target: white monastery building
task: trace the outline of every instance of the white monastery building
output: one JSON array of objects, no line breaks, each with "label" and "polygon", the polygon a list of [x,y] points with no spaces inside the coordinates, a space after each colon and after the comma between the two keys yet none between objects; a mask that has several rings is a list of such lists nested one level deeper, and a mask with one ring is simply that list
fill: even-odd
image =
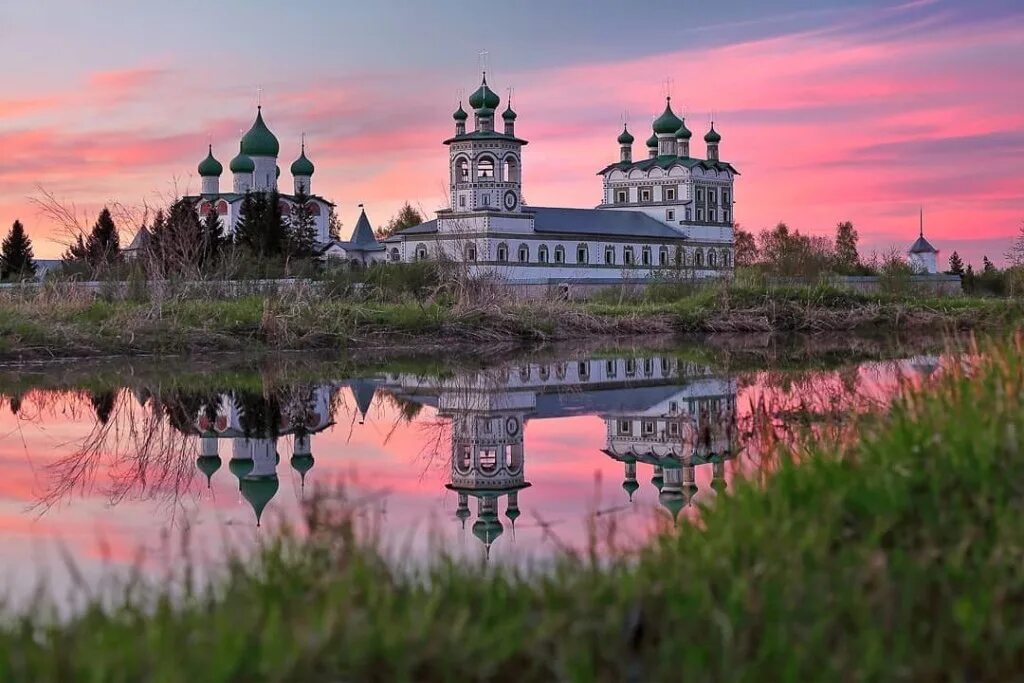
[{"label": "white monastery building", "polygon": [[730,275],[733,267],[733,183],[738,171],[719,157],[721,137],[712,125],[705,137],[707,159],[691,157],[691,134],[683,120],[674,114],[668,97],[663,114],[654,121],[645,158],[634,160],[633,137],[625,127],[618,137],[618,160],[597,172],[603,178],[603,199],[595,209],[534,207],[524,203],[522,181],[523,151],[528,142],[516,135],[517,115],[509,103],[501,114],[501,130],[495,125],[500,98],[488,85],[485,73],[480,87],[467,99],[473,111],[473,130],[466,128],[469,116],[460,105],[454,116],[455,134],[443,142],[449,149],[450,207],[439,211],[435,219],[403,231],[385,241],[388,261],[405,262],[441,257],[469,264],[472,274],[488,275],[519,284],[601,284],[648,278],[661,270],[680,269],[696,279]]}]

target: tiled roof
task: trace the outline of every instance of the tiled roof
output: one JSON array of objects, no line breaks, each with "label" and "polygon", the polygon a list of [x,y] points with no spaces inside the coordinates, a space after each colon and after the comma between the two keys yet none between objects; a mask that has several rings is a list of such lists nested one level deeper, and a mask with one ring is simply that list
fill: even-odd
[{"label": "tiled roof", "polygon": [[535,215],[535,232],[540,233],[567,233],[583,235],[612,236],[629,236],[676,239],[684,239],[684,234],[642,212],[613,210],[565,208],[529,207],[524,210]]},{"label": "tiled roof", "polygon": [[659,167],[663,169],[667,169],[675,165],[681,165],[689,169],[697,167],[722,171],[728,171],[736,175],[741,175],[731,164],[727,162],[693,158],[689,157],[680,157],[673,155],[663,155],[634,162],[617,162],[609,165],[600,170],[596,175],[603,175],[614,169],[625,170],[637,169],[646,171],[654,167]]}]

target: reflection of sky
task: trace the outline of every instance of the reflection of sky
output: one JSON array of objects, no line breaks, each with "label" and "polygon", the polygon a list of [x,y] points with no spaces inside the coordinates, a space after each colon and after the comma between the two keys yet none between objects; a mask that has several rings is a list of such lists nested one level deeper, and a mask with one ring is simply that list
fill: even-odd
[{"label": "reflection of sky", "polygon": [[[918,205],[925,205],[929,237],[945,253],[957,248],[978,266],[983,252],[998,260],[1021,219],[1022,75],[1024,20],[1020,0],[787,0],[772,3],[722,0],[709,7],[663,0],[629,3],[608,0],[490,3],[484,12],[467,12],[460,2],[204,2],[152,3],[59,1],[3,4],[0,15],[6,66],[0,79],[0,227],[22,218],[42,257],[58,255],[54,226],[43,221],[26,201],[39,183],[95,214],[102,201],[155,202],[177,189],[196,188],[194,172],[209,137],[225,167],[237,149],[238,130],[251,124],[256,88],[263,87],[268,122],[280,139],[284,181],[304,130],[317,171],[313,188],[339,203],[342,220],[353,226],[359,203],[366,203],[372,219],[381,224],[407,199],[431,212],[443,205],[447,155],[440,143],[449,132],[458,91],[476,87],[478,51],[488,50],[492,84],[501,95],[514,86],[519,133],[530,141],[524,164],[525,196],[535,205],[594,206],[601,191],[594,172],[616,158],[620,116],[628,109],[640,150],[653,114],[660,113],[665,78],[674,79],[674,101],[687,117],[698,150],[712,110],[723,138],[722,154],[743,172],[736,189],[736,219],[754,231],[782,220],[807,233],[830,233],[839,220],[853,220],[868,250],[907,245],[914,237]],[[98,36],[116,36],[116,51]]]},{"label": "reflection of sky", "polygon": [[[441,438],[439,453],[431,452],[440,419],[432,408],[425,408],[411,424],[399,421],[396,407],[378,394],[363,425],[356,418],[354,397],[344,388],[333,427],[312,437],[312,451],[316,461],[303,491],[298,473],[290,467],[291,437],[280,438],[279,490],[266,509],[263,528],[255,529],[253,509],[240,495],[236,478],[228,471],[230,443],[221,441],[222,465],[208,489],[198,472],[176,504],[135,491],[113,505],[108,496],[113,477],[125,474],[124,465],[111,466],[112,454],[103,454],[95,472],[49,510],[32,508],[53,483],[49,467],[77,450],[96,422],[87,398],[33,391],[24,398],[19,419],[5,409],[0,416],[0,467],[0,578],[23,591],[47,571],[57,586],[66,586],[67,576],[56,548],[63,547],[84,574],[94,580],[115,568],[131,567],[144,549],[149,571],[165,566],[166,548],[188,524],[199,557],[216,558],[226,542],[244,548],[282,523],[300,520],[302,502],[316,487],[332,491],[342,487],[349,500],[358,502],[366,521],[379,523],[385,544],[394,555],[425,558],[438,543],[460,556],[482,559],[482,547],[467,529],[462,532],[455,516],[456,494],[444,488],[450,477],[450,440]],[[635,546],[669,523],[651,481],[652,467],[640,463],[637,476],[640,486],[631,505],[622,487],[623,465],[602,453],[606,439],[605,422],[597,415],[527,420],[524,436],[525,474],[532,486],[519,493],[520,516],[513,535],[504,517],[505,501],[498,505],[507,529],[491,550],[492,559],[519,562],[548,556],[556,544],[585,550],[594,512],[599,525],[615,521],[621,546]],[[920,372],[907,362],[898,365],[879,363],[844,371],[778,376],[760,372],[743,378],[736,403],[741,424],[758,401],[782,408],[828,406],[845,384],[860,396],[883,401],[891,392],[898,376]],[[738,467],[751,474],[757,469],[757,460],[753,450],[726,464],[728,482]],[[697,466],[698,499],[711,495],[711,465]],[[140,410],[127,393],[125,404],[138,414]],[[542,523],[558,541],[547,538]]]}]

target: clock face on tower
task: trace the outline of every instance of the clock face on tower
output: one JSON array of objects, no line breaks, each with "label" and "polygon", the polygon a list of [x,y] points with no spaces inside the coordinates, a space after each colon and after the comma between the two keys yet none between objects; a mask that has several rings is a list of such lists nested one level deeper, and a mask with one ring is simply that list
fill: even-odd
[{"label": "clock face on tower", "polygon": [[513,190],[507,190],[504,195],[503,202],[504,206],[506,210],[511,211],[515,209],[518,202],[518,198],[516,192]]}]

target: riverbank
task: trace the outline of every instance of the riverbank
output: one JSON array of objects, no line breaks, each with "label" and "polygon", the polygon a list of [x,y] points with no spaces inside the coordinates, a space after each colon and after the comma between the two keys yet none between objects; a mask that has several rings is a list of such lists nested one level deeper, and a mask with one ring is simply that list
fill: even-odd
[{"label": "riverbank", "polygon": [[778,451],[765,484],[735,482],[704,511],[699,527],[683,523],[677,533],[639,553],[617,559],[609,538],[594,537],[594,553],[566,554],[542,571],[529,572],[437,561],[429,571],[390,566],[356,524],[359,512],[333,506],[313,507],[307,534],[270,540],[260,561],[232,563],[212,586],[188,584],[188,575],[150,585],[142,582],[66,622],[52,621],[41,606],[29,616],[0,618],[0,680],[205,680],[525,680],[823,680],[941,679],[1008,680],[1015,676],[1024,647],[1024,633],[1009,616],[1024,597],[1024,581],[1019,570],[1024,528],[1020,515],[1024,416],[1014,398],[1024,391],[1024,350],[1017,342],[972,358],[969,364],[946,363],[926,389],[913,390],[883,414],[867,415],[847,426],[844,439],[809,439],[793,457]]},{"label": "riverbank", "polygon": [[948,332],[955,330],[998,329],[1024,319],[1024,305],[1019,300],[963,298],[900,298],[866,295],[821,288],[759,290],[727,287],[702,289],[673,298],[649,296],[589,302],[453,303],[447,300],[424,302],[407,299],[385,302],[304,295],[270,295],[228,299],[174,299],[161,302],[106,301],[44,292],[34,297],[0,299],[0,359],[18,359],[153,354],[198,354],[219,351],[290,350],[346,348],[429,351],[456,348],[504,349],[528,343],[607,336],[696,333],[746,333],[916,331]]}]

